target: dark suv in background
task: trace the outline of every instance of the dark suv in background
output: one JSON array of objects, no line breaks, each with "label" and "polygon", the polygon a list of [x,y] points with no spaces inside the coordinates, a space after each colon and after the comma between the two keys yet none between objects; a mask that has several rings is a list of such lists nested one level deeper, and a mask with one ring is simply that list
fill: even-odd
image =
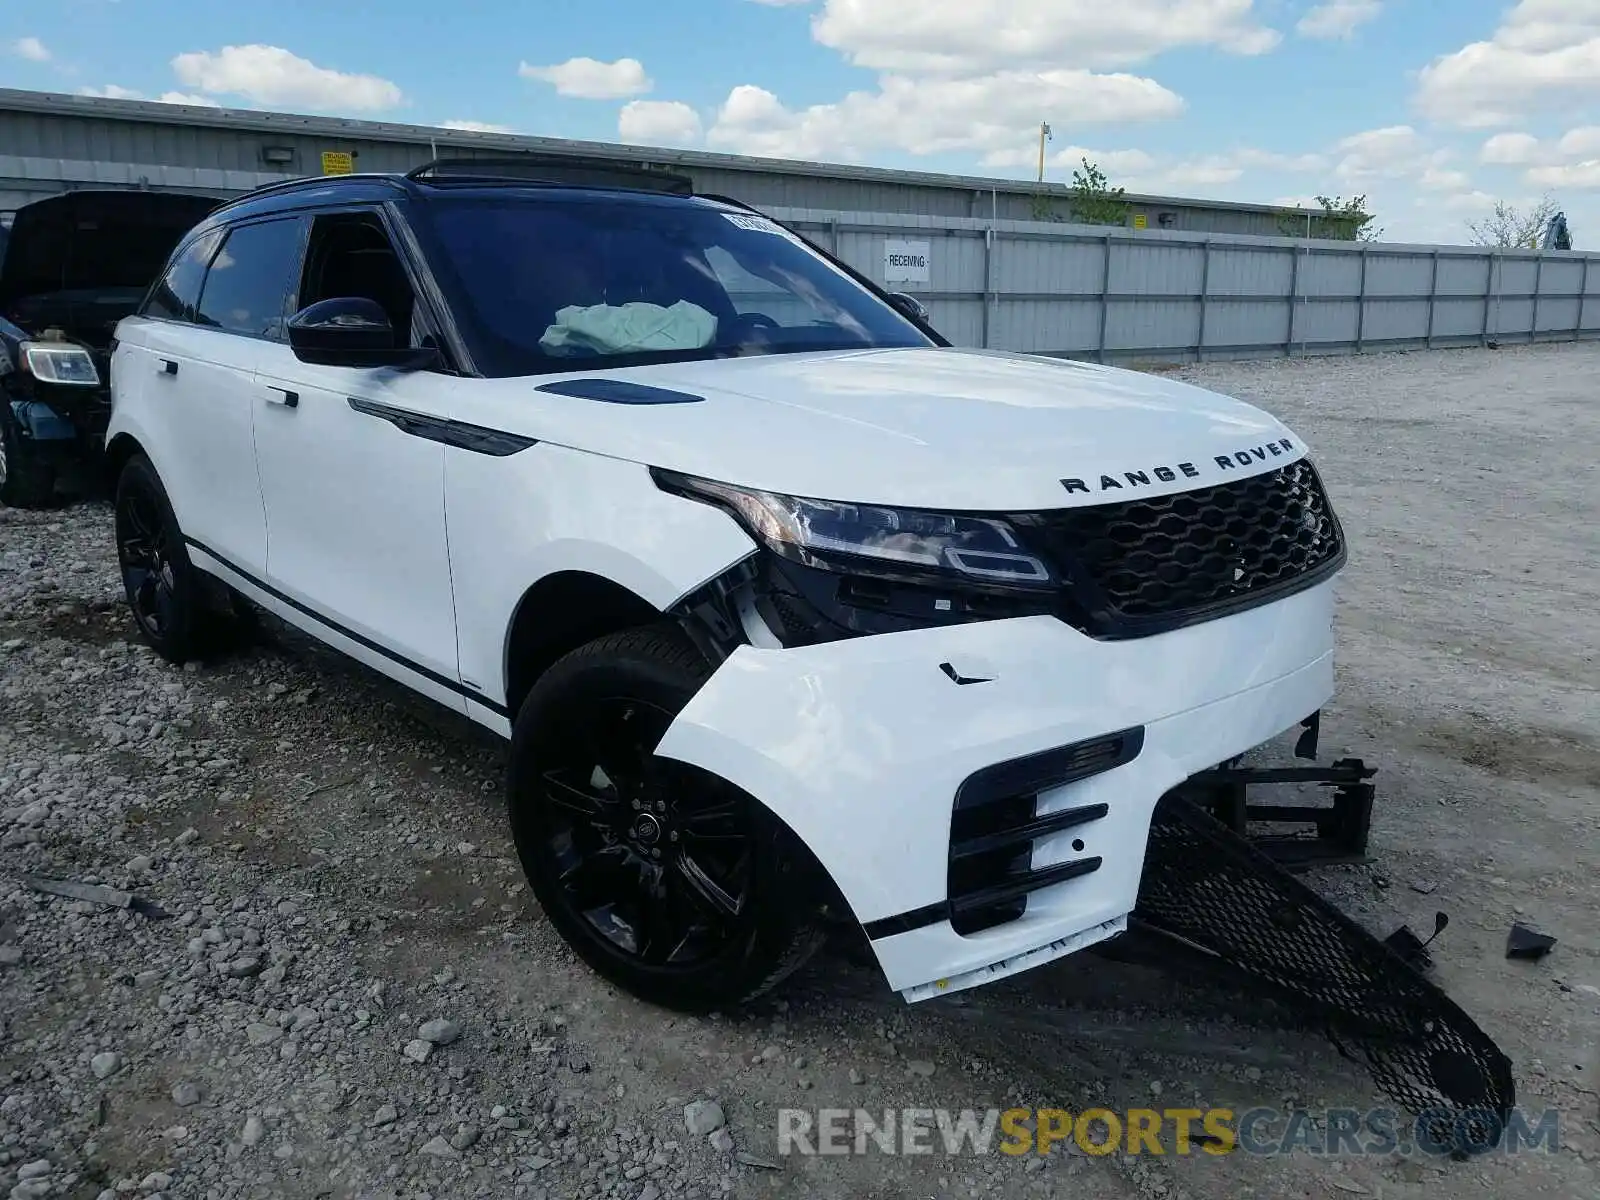
[{"label": "dark suv in background", "polygon": [[182,235],[220,203],[215,197],[183,193],[89,190],[54,195],[17,209],[0,244],[0,503],[18,507],[42,506],[52,499],[59,468],[99,456],[109,415],[109,360],[116,323],[134,311]]}]

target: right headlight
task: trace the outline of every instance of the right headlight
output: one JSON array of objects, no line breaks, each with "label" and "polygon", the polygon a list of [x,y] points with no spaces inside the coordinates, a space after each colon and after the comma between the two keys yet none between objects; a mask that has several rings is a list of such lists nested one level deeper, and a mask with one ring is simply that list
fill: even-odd
[{"label": "right headlight", "polygon": [[949,585],[955,582],[987,590],[1051,590],[1058,584],[1051,566],[1025,548],[1008,522],[998,518],[794,497],[656,470],[653,477],[665,490],[722,506],[736,515],[750,532],[775,552],[810,567],[845,573],[878,575],[908,581]]}]

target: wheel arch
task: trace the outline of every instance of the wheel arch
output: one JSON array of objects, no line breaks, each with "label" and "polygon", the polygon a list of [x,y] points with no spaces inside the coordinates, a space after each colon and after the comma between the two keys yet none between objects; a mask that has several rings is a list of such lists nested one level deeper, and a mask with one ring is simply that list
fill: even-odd
[{"label": "wheel arch", "polygon": [[629,588],[599,574],[581,570],[559,570],[540,579],[526,589],[515,608],[506,633],[503,670],[506,683],[506,705],[513,718],[537,679],[563,655],[599,637],[662,620],[662,611]]},{"label": "wheel arch", "polygon": [[134,434],[124,431],[115,434],[108,442],[103,460],[104,480],[108,487],[114,490],[116,483],[128,461],[137,454],[147,454],[143,445]]}]

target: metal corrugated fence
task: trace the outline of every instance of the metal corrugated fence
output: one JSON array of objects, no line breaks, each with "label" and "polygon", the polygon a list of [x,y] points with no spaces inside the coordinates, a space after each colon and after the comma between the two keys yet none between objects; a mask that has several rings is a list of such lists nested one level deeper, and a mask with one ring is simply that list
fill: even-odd
[{"label": "metal corrugated fence", "polygon": [[1600,335],[1600,254],[1207,235],[1069,225],[773,209],[771,214],[879,282],[885,282],[885,243],[903,240],[929,243],[929,281],[884,284],[917,296],[930,310],[935,327],[957,344],[1100,359],[1149,361],[1310,354],[1575,339]]}]

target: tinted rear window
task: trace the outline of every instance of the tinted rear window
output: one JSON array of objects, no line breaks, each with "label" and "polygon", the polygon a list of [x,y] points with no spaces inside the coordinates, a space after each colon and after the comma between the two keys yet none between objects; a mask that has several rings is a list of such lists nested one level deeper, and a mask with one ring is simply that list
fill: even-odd
[{"label": "tinted rear window", "polygon": [[160,281],[153,288],[142,311],[144,315],[178,321],[194,321],[195,305],[198,299],[206,268],[220,240],[221,231],[213,230],[194,240],[179,254]]},{"label": "tinted rear window", "polygon": [[231,228],[208,269],[196,313],[196,323],[252,336],[282,339],[290,290],[298,281],[303,226],[298,218],[286,218]]}]

